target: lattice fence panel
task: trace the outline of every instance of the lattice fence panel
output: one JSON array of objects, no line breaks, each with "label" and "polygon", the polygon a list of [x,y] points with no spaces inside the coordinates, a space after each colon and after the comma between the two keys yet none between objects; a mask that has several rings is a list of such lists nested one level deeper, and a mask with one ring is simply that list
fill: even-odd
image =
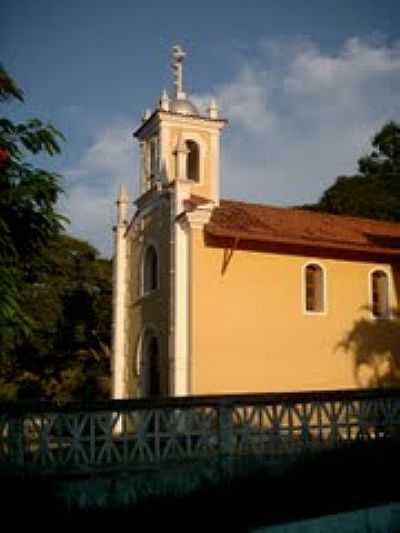
[{"label": "lattice fence panel", "polygon": [[146,464],[150,465],[229,455],[290,453],[306,448],[338,446],[358,439],[369,440],[391,437],[400,439],[400,398],[396,392],[380,396],[375,393],[350,393],[320,393],[284,395],[281,402],[271,395],[272,400],[252,396],[240,397],[212,398],[196,403],[189,399],[155,404],[132,402],[132,407],[123,403],[121,411],[115,410],[120,405],[113,403],[110,409],[79,411],[72,409],[63,411],[52,408],[50,412],[22,412],[18,409],[12,417],[4,409],[0,415],[0,463],[52,470],[63,469],[107,469],[127,465],[141,468]]}]

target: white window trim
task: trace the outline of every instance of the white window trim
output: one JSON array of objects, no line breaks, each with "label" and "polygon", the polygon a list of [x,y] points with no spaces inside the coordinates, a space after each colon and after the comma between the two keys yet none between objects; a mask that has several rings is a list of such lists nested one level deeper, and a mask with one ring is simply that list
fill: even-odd
[{"label": "white window trim", "polygon": [[[393,280],[390,268],[382,266],[376,266],[369,270],[368,277],[368,302],[369,316],[371,320],[390,320],[394,318],[392,295],[394,294],[393,285]],[[387,315],[383,316],[375,316],[373,313],[373,296],[372,277],[374,273],[380,271],[386,274],[388,281],[388,293],[387,297],[388,301],[388,311]]]},{"label": "white window trim", "polygon": [[[205,181],[205,171],[206,149],[206,144],[204,140],[198,133],[194,132],[187,132],[183,131],[179,134],[184,142],[191,141],[195,142],[198,146],[199,150],[199,182],[192,181],[188,179],[186,180],[195,185],[204,185]],[[179,142],[177,138],[176,143]]]},{"label": "white window trim", "polygon": [[[158,244],[154,240],[149,240],[143,248],[140,261],[139,276],[139,297],[144,298],[152,294],[159,289],[160,285],[160,256]],[[144,291],[144,280],[145,276],[144,272],[145,268],[145,259],[147,251],[151,247],[154,249],[157,257],[157,283],[156,288],[148,291]]]},{"label": "white window trim", "polygon": [[[312,316],[326,316],[328,313],[327,286],[327,278],[326,267],[319,261],[314,260],[310,260],[303,264],[301,272],[301,294],[303,315]],[[321,268],[322,272],[323,294],[323,311],[310,311],[306,309],[306,268],[311,265],[316,265]]]}]

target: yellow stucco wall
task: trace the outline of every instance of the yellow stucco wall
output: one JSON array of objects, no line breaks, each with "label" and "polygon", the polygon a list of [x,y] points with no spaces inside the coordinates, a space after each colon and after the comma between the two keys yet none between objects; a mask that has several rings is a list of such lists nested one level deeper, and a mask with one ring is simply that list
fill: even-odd
[{"label": "yellow stucco wall", "polygon": [[[168,387],[168,353],[170,310],[169,306],[170,295],[170,225],[169,204],[165,202],[163,206],[152,211],[144,217],[143,230],[134,236],[130,238],[130,251],[128,259],[128,270],[127,281],[129,298],[128,302],[127,339],[128,339],[126,372],[127,388],[130,397],[136,397],[138,393],[136,370],[138,365],[136,360],[139,342],[146,326],[153,328],[160,342],[161,360],[161,375],[162,387],[166,394]],[[145,295],[140,294],[141,263],[144,250],[149,244],[153,244],[157,250],[159,258],[159,285],[157,289]]]},{"label": "yellow stucco wall", "polygon": [[[400,325],[398,320],[372,320],[369,311],[369,274],[372,268],[382,266],[392,273],[392,266],[365,262],[356,262],[328,259],[316,259],[326,270],[326,314],[305,315],[302,297],[302,267],[313,258],[235,250],[223,274],[224,253],[222,249],[206,247],[201,230],[193,230],[191,256],[191,291],[190,300],[192,323],[190,347],[191,357],[191,394],[197,394],[332,389],[366,386],[373,384],[374,373],[385,372],[372,364],[359,364],[365,351],[373,359],[375,347],[380,358],[378,367],[384,363],[384,352],[398,349],[394,345],[399,342]],[[391,295],[391,307],[397,309],[398,272],[394,271]],[[342,343],[351,339],[346,350]]]}]

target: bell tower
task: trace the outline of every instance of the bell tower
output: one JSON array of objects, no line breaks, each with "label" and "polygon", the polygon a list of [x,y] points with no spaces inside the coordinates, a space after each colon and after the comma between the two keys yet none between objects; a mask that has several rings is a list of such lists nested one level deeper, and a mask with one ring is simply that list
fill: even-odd
[{"label": "bell tower", "polygon": [[128,202],[126,192],[122,191],[118,200],[118,220],[114,263],[113,398],[189,395],[191,390],[190,365],[190,288],[189,255],[195,235],[208,221],[214,207],[219,204],[220,156],[220,135],[226,121],[220,118],[216,102],[211,98],[207,111],[202,114],[188,97],[183,76],[185,52],[179,45],[172,50],[172,64],[175,86],[172,96],[164,89],[154,111],[146,110],[141,124],[134,134],[140,145],[139,195],[135,202],[137,209],[131,221],[126,220]]},{"label": "bell tower", "polygon": [[157,108],[152,112],[147,110],[144,115],[142,124],[134,134],[140,144],[140,195],[152,190],[164,188],[174,182],[186,182],[188,193],[201,197],[218,206],[219,200],[220,134],[227,121],[220,118],[216,101],[211,97],[206,114],[201,114],[195,105],[190,101],[184,88],[183,77],[183,69],[186,52],[178,45],[173,47],[171,64],[174,74],[175,89],[172,97],[163,89]]}]

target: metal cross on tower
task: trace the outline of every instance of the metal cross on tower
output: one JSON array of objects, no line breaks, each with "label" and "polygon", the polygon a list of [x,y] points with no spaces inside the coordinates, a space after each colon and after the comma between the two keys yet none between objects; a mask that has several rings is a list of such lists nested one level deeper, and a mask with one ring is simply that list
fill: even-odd
[{"label": "metal cross on tower", "polygon": [[173,57],[173,61],[172,66],[174,72],[176,89],[176,99],[184,99],[186,95],[183,90],[183,63],[186,53],[180,45],[174,45],[172,53]]}]

